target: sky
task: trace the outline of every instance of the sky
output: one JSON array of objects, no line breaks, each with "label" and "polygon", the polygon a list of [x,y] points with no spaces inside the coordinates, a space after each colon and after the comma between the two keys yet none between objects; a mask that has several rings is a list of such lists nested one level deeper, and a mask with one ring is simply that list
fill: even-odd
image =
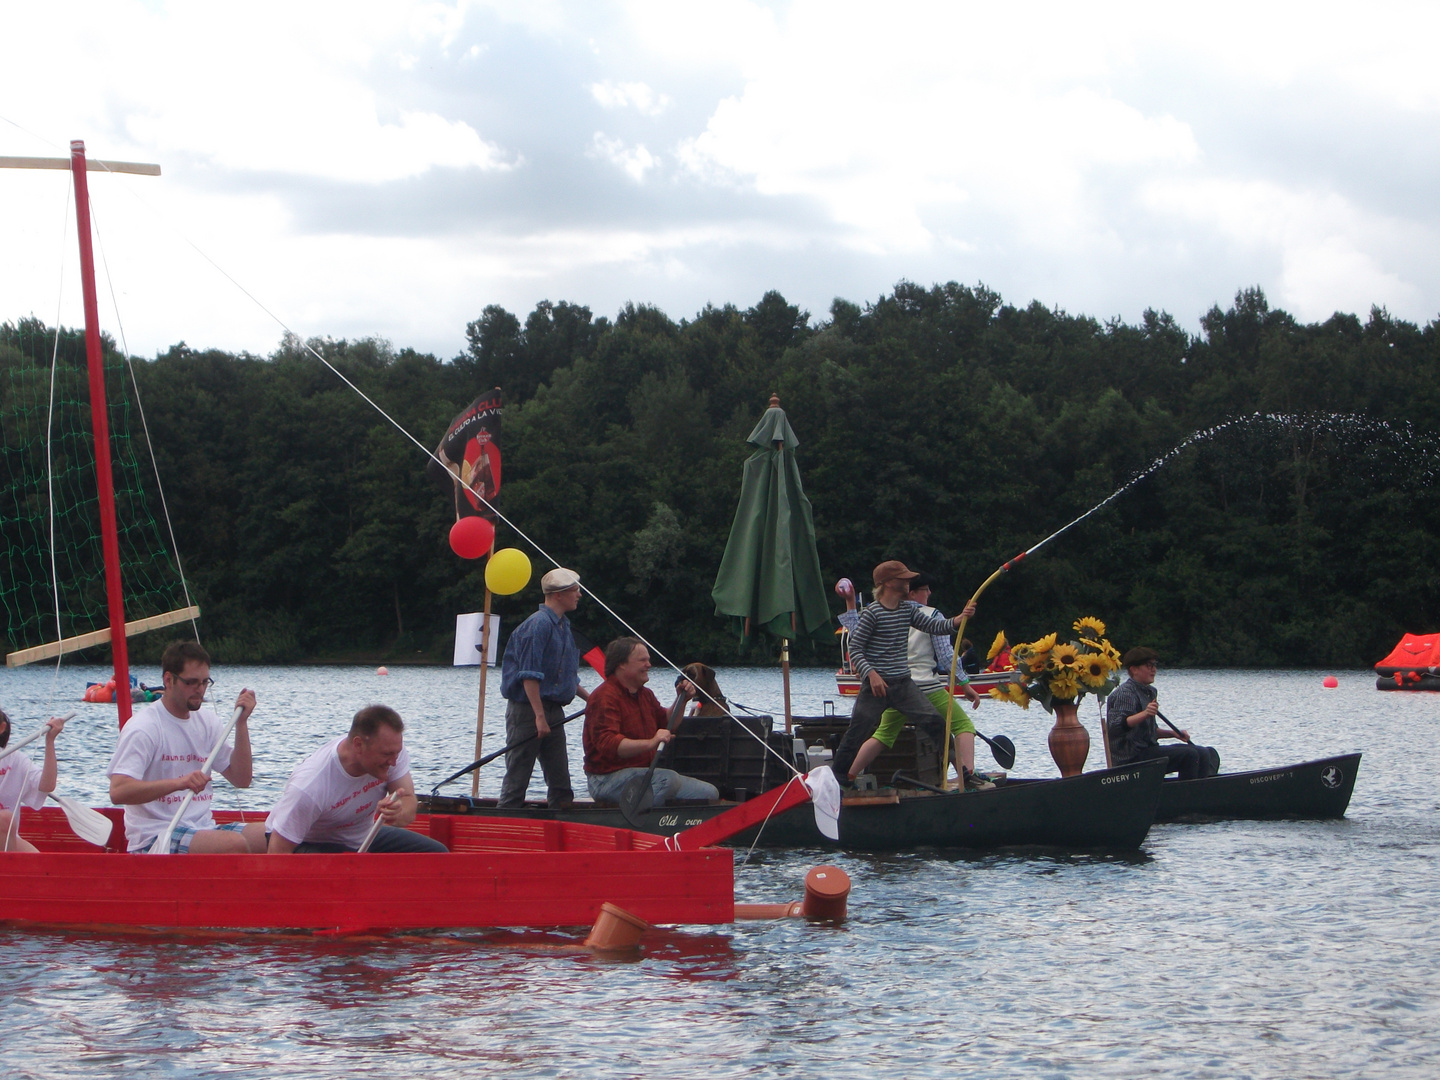
[{"label": "sky", "polygon": [[[197,3],[0,0],[0,156],[64,156],[77,137],[94,159],[160,163],[162,177],[89,174],[101,251],[101,324],[140,356],[174,345],[269,353],[287,328],[303,337],[378,337],[448,359],[465,348],[465,324],[496,303],[523,317],[541,300],[570,301],[611,317],[628,302],[654,305],[680,320],[710,305],[751,306],[773,288],[823,322],[835,298],[872,303],[900,282],[985,284],[1009,301],[1134,322],[1154,307],[1196,332],[1203,312],[1253,285],[1304,322],[1378,306],[1422,325],[1440,316],[1440,63],[1440,4],[1006,4],[717,0]],[[68,176],[64,172],[0,170],[0,321],[28,315],[78,326],[82,317]]]}]

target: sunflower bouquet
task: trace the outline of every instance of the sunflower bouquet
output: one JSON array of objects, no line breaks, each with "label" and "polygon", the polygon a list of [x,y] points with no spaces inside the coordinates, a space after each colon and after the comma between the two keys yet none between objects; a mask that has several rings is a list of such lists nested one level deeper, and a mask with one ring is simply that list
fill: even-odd
[{"label": "sunflower bouquet", "polygon": [[1053,712],[1054,701],[1078,703],[1086,693],[1094,693],[1104,699],[1119,683],[1120,658],[1118,652],[1104,636],[1106,629],[1104,622],[1088,615],[1072,624],[1077,638],[1062,643],[1055,632],[1033,642],[1015,644],[1010,651],[1015,667],[1011,683],[990,689],[990,696],[1028,708],[1031,700],[1038,699],[1047,712]]}]

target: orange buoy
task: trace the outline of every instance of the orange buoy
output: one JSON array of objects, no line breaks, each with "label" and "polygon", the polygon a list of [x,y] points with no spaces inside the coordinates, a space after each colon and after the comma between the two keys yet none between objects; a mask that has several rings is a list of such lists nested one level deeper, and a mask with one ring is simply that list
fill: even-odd
[{"label": "orange buoy", "polygon": [[629,951],[637,948],[642,934],[652,928],[647,922],[608,902],[604,902],[590,934],[583,943],[587,947],[604,951]]},{"label": "orange buoy", "polygon": [[1332,675],[1327,675],[1322,681],[1322,686],[1326,688],[1337,688],[1339,684],[1337,678]]},{"label": "orange buoy", "polygon": [[845,920],[847,913],[847,900],[851,887],[850,879],[842,869],[834,866],[823,865],[810,869],[805,880],[805,895],[802,905],[802,913],[806,918],[836,921]]}]

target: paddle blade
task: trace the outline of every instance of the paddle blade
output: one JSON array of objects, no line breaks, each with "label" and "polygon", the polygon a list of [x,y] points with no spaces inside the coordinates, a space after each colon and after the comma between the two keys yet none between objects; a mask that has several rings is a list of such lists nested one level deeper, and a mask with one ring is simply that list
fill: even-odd
[{"label": "paddle blade", "polygon": [[108,844],[113,828],[113,823],[110,818],[95,810],[66,797],[50,792],[47,796],[58,804],[64,813],[71,828],[80,838],[96,846],[103,847]]},{"label": "paddle blade", "polygon": [[621,791],[619,805],[623,818],[633,828],[643,828],[643,814],[654,806],[654,793],[651,781],[652,771],[632,778]]},{"label": "paddle blade", "polygon": [[833,770],[828,766],[821,766],[810,771],[802,780],[812,800],[816,825],[822,835],[833,841],[839,840],[838,820],[841,804],[841,791]]},{"label": "paddle blade", "polygon": [[1008,737],[1001,735],[986,740],[991,749],[993,758],[1002,768],[1008,770],[1014,767],[1016,753],[1014,744]]}]

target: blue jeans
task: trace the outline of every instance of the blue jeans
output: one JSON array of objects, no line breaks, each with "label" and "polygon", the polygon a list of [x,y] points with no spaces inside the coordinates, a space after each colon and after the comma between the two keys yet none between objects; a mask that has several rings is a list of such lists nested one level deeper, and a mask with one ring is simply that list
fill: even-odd
[{"label": "blue jeans", "polygon": [[[718,788],[708,783],[667,769],[655,768],[651,778],[651,785],[654,796],[653,807],[660,807],[673,799],[683,800],[714,801],[719,797]],[[629,780],[645,774],[646,768],[623,768],[611,773],[594,774],[586,773],[587,785],[592,798],[598,803],[618,805],[621,793]]]}]

